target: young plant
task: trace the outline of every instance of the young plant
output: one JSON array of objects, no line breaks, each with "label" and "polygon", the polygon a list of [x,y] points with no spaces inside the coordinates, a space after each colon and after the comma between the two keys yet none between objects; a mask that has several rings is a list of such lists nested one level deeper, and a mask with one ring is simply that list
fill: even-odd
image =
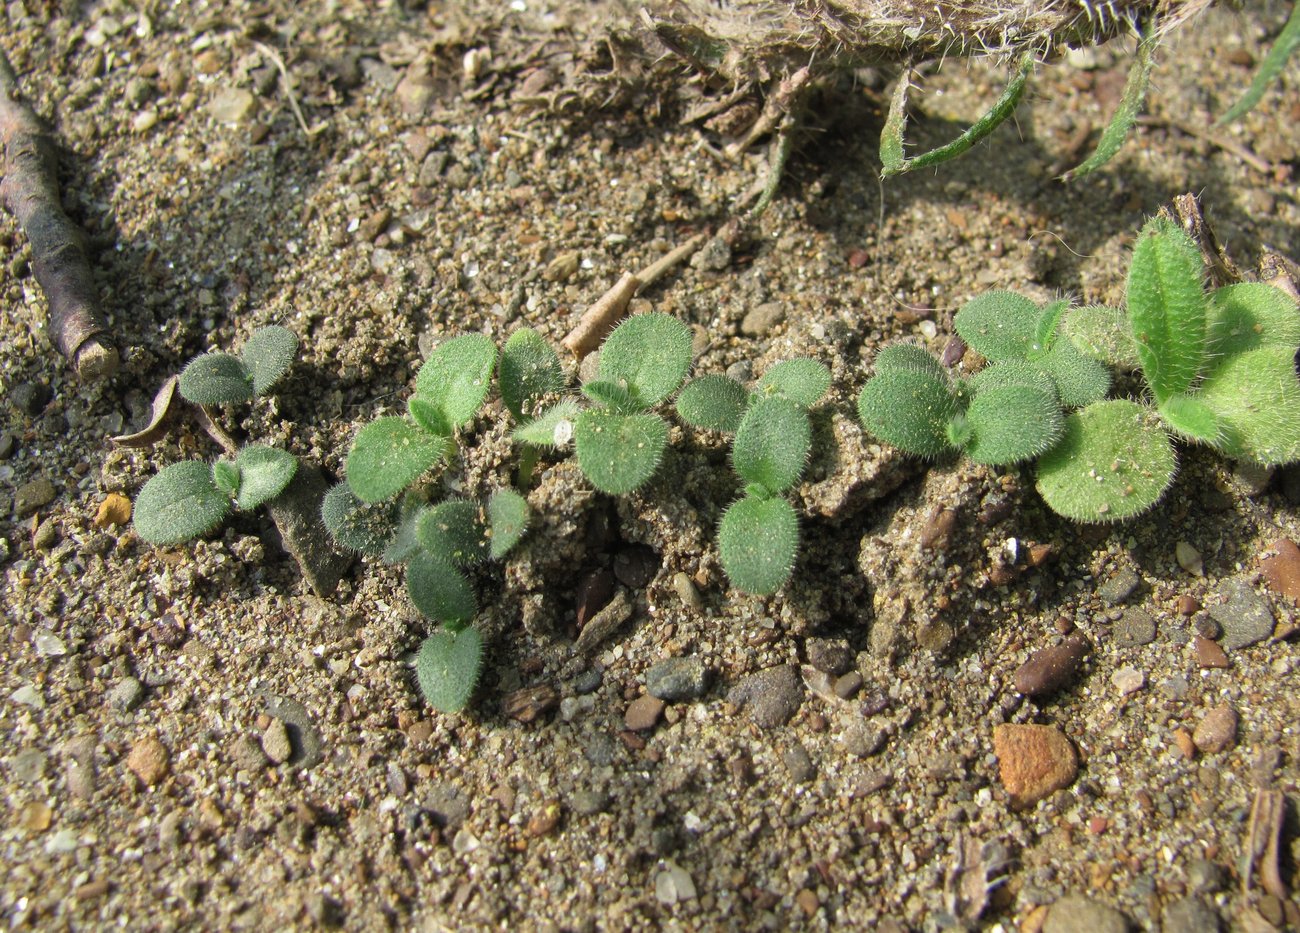
[{"label": "young plant", "polygon": [[[229,457],[212,462],[188,461],[169,465],[149,480],[136,497],[133,510],[135,530],[145,541],[157,545],[172,545],[212,532],[234,509],[251,510],[281,495],[298,470],[298,461],[286,451],[262,445],[248,445],[241,449],[220,430],[211,425],[210,430],[229,451]],[[277,325],[254,330],[238,356],[217,351],[194,358],[179,375],[178,388],[184,398],[198,405],[209,406],[244,401],[263,395],[286,373],[296,353],[299,341],[291,331]]]},{"label": "young plant", "polygon": [[689,369],[692,353],[691,330],[682,322],[666,314],[650,313],[631,316],[612,331],[601,349],[596,378],[582,384],[581,391],[590,404],[584,408],[573,399],[564,399],[515,432],[516,439],[539,446],[562,446],[573,440],[580,469],[596,489],[614,495],[628,494],[645,484],[655,474],[668,442],[669,423],[650,409],[677,390]]},{"label": "young plant", "polygon": [[795,508],[781,495],[797,482],[806,464],[811,442],[811,425],[807,410],[824,396],[830,385],[830,370],[814,360],[798,359],[779,362],[766,373],[751,394],[736,380],[712,374],[689,382],[676,403],[680,418],[697,427],[733,434],[732,465],[745,484],[743,496],[724,512],[718,535],[720,558],[731,582],[738,590],[758,596],[775,592],[788,581],[798,552],[799,530]]}]

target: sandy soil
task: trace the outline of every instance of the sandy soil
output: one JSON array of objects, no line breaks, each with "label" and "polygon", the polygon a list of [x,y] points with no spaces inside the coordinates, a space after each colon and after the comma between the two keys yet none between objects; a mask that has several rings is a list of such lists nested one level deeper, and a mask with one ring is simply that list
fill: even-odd
[{"label": "sandy soil", "polygon": [[[1170,498],[1146,519],[1115,528],[1074,527],[1043,508],[1027,472],[913,463],[864,439],[851,407],[877,348],[901,336],[942,348],[960,303],[993,286],[1111,303],[1121,298],[1127,248],[1144,218],[1177,193],[1197,191],[1228,250],[1247,269],[1265,248],[1300,258],[1295,67],[1221,147],[1203,129],[1236,96],[1284,11],[1212,12],[1174,37],[1159,58],[1148,124],[1107,170],[1066,186],[1053,180],[1114,105],[1128,64],[1123,48],[1093,50],[1047,68],[1013,123],[951,167],[877,184],[882,80],[856,75],[819,96],[779,196],[753,232],[729,250],[708,248],[637,301],[698,326],[697,372],[759,373],[779,359],[809,354],[832,367],[836,387],[817,415],[818,452],[797,495],[806,545],[791,585],[769,600],[729,592],[711,533],[737,489],[719,439],[682,430],[657,481],[619,503],[592,493],[567,461],[552,464],[530,496],[538,524],[517,558],[478,577],[488,655],[481,687],[464,715],[433,714],[414,687],[409,655],[427,631],[390,568],[357,564],[329,599],[311,593],[264,512],[240,516],[197,545],[157,550],[97,514],[115,492],[131,497],[164,463],[218,452],[191,418],[148,451],[110,449],[106,438],[143,425],[155,389],[192,356],[279,321],[302,335],[303,354],[278,397],[227,419],[235,434],[282,445],[336,477],[357,425],[402,403],[424,353],[445,335],[474,330],[501,339],[526,322],[557,342],[622,271],[641,268],[696,232],[715,230],[763,170],[762,150],[729,164],[714,133],[682,124],[675,100],[646,90],[578,108],[567,93],[608,50],[606,10],[555,1],[486,5],[492,16],[339,0],[330,3],[56,4],[17,0],[1,11],[3,44],[31,100],[64,142],[65,206],[87,231],[124,367],[109,384],[79,386],[41,336],[45,308],[21,233],[0,219],[0,363],[5,393],[0,451],[0,700],[4,793],[0,911],[13,928],[639,929],[934,929],[973,924],[1008,929],[1271,929],[1296,920],[1296,904],[1248,871],[1252,805],[1271,787],[1286,801],[1279,881],[1296,888],[1297,639],[1278,636],[1227,650],[1227,667],[1204,666],[1202,635],[1231,644],[1241,618],[1269,618],[1280,636],[1294,631],[1296,605],[1258,582],[1258,561],[1278,539],[1300,540],[1297,473],[1263,477],[1189,450]],[[1030,807],[1013,807],[993,748],[995,726],[1055,726],[1081,760],[1068,785]],[[998,72],[953,61],[925,80],[912,133],[917,144],[942,142],[1000,92]],[[451,481],[473,494],[510,479],[508,429],[498,405],[481,419]],[[1092,647],[1062,692],[1034,702],[1012,680],[1024,659],[1077,631]],[[628,619],[589,651],[574,648],[578,603],[610,576]],[[669,657],[703,664],[708,681],[665,708],[642,700],[647,672]],[[271,52],[287,65],[306,126],[295,118]],[[1200,554],[1200,573],[1179,565],[1179,541]]]}]

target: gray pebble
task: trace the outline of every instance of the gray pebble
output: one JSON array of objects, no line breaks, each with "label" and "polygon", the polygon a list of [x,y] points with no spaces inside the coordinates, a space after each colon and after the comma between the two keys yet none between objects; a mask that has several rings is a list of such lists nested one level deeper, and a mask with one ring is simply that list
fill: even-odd
[{"label": "gray pebble", "polygon": [[47,478],[40,477],[17,488],[13,500],[13,509],[16,517],[23,518],[33,513],[51,502],[57,494],[53,485]]},{"label": "gray pebble", "polygon": [[33,547],[42,551],[48,550],[58,543],[59,537],[58,524],[52,519],[46,519],[39,524],[32,536]]},{"label": "gray pebble", "polygon": [[888,731],[879,725],[863,721],[855,721],[845,728],[841,740],[847,752],[857,757],[866,758],[879,753],[884,747],[888,738]]},{"label": "gray pebble", "polygon": [[1223,866],[1211,860],[1202,858],[1193,860],[1188,867],[1187,874],[1188,883],[1193,893],[1212,893],[1222,890],[1227,881],[1227,875]]},{"label": "gray pebble", "polygon": [[1135,592],[1141,581],[1137,573],[1132,568],[1124,567],[1097,588],[1097,595],[1106,603],[1113,606],[1124,602]]},{"label": "gray pebble", "polygon": [[728,702],[735,706],[748,709],[751,719],[762,728],[771,728],[788,723],[798,711],[804,699],[804,690],[798,667],[786,664],[764,670],[743,679],[732,688],[727,697]]},{"label": "gray pebble", "polygon": [[405,795],[409,789],[409,783],[402,767],[395,762],[389,762],[386,769],[386,781],[388,789],[393,795],[400,797]]},{"label": "gray pebble", "polygon": [[603,792],[587,789],[575,791],[569,799],[569,805],[573,812],[583,816],[591,816],[603,812],[608,809],[611,799],[609,795]]},{"label": "gray pebble", "polygon": [[702,660],[696,657],[678,657],[666,659],[656,664],[646,672],[646,686],[649,694],[667,702],[679,702],[696,699],[703,695],[707,687],[708,670]]},{"label": "gray pebble", "polygon": [[689,609],[697,611],[703,608],[704,603],[694,583],[688,574],[681,572],[676,572],[672,578],[672,587],[684,606]]},{"label": "gray pebble", "polygon": [[753,372],[752,363],[747,360],[742,360],[728,366],[725,371],[725,375],[734,380],[744,385],[748,384],[753,378]]},{"label": "gray pebble", "polygon": [[8,763],[12,779],[20,783],[32,783],[44,777],[48,760],[46,754],[38,749],[25,749],[14,756]]},{"label": "gray pebble", "polygon": [[805,783],[811,780],[815,775],[816,769],[807,750],[802,744],[795,742],[782,751],[781,756],[787,770],[795,783]]},{"label": "gray pebble", "polygon": [[1118,647],[1135,647],[1149,644],[1156,639],[1156,623],[1151,614],[1141,609],[1126,609],[1114,629],[1114,640]]},{"label": "gray pebble", "polygon": [[289,760],[293,753],[292,744],[285,723],[279,719],[273,719],[264,731],[261,738],[261,747],[267,758],[274,764],[281,764]]},{"label": "gray pebble", "polygon": [[809,638],[806,644],[807,655],[809,663],[819,670],[837,676],[845,673],[853,666],[855,654],[845,639]]},{"label": "gray pebble", "polygon": [[0,460],[7,460],[12,456],[16,448],[16,438],[11,432],[4,432],[0,434]]},{"label": "gray pebble", "polygon": [[617,748],[612,737],[602,733],[598,733],[586,739],[583,749],[583,753],[588,762],[596,767],[606,767],[613,763]]},{"label": "gray pebble", "polygon": [[251,734],[242,734],[235,738],[230,751],[232,760],[238,769],[253,772],[261,770],[267,763],[267,758],[259,741]]},{"label": "gray pebble", "polygon": [[785,319],[786,313],[784,308],[779,302],[767,302],[752,309],[743,317],[740,327],[741,332],[747,336],[761,336],[765,335],[775,328]]},{"label": "gray pebble", "polygon": [[594,692],[600,687],[603,674],[598,670],[593,668],[582,672],[574,678],[572,686],[575,693],[579,695],[586,695]]},{"label": "gray pebble", "polygon": [[855,696],[862,686],[864,677],[857,671],[851,671],[836,679],[833,686],[833,691],[838,698],[847,700]]},{"label": "gray pebble", "polygon": [[38,416],[51,399],[52,393],[48,386],[38,383],[23,382],[12,387],[8,393],[8,398],[11,404],[20,414],[32,417]]},{"label": "gray pebble", "polygon": [[1223,604],[1211,606],[1208,611],[1224,630],[1220,644],[1227,650],[1235,650],[1260,642],[1271,636],[1274,628],[1274,618],[1266,601],[1243,579],[1231,579],[1221,585],[1220,594],[1226,598]]},{"label": "gray pebble", "polygon": [[455,785],[445,782],[434,785],[426,792],[421,800],[421,805],[434,816],[436,823],[447,830],[456,830],[470,815],[470,805],[467,796]]},{"label": "gray pebble", "polygon": [[238,124],[243,122],[251,115],[256,103],[253,95],[248,89],[230,87],[218,88],[208,103],[208,114],[219,123],[228,124]]},{"label": "gray pebble", "polygon": [[115,684],[109,695],[109,704],[112,709],[118,712],[127,713],[134,711],[143,702],[145,690],[140,681],[134,677],[124,677]]},{"label": "gray pebble", "polygon": [[312,720],[305,706],[296,700],[276,695],[266,695],[266,711],[270,716],[283,721],[293,752],[288,762],[302,768],[311,768],[323,759],[323,739],[319,730]]},{"label": "gray pebble", "polygon": [[1042,929],[1043,933],[1125,933],[1130,928],[1127,919],[1119,910],[1082,895],[1070,894],[1055,902],[1049,910]]},{"label": "gray pebble", "polygon": [[1214,933],[1221,929],[1220,919],[1216,912],[1196,896],[1188,896],[1166,905],[1162,913],[1161,930],[1165,933]]}]

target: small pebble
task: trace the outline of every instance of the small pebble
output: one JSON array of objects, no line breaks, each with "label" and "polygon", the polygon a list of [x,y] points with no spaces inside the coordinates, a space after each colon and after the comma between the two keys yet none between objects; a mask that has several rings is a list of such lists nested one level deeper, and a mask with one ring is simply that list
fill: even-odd
[{"label": "small pebble", "polygon": [[248,734],[241,734],[234,739],[230,751],[231,758],[237,768],[247,771],[259,771],[264,768],[268,761],[261,744],[255,736]]},{"label": "small pebble", "polygon": [[778,326],[786,318],[786,310],[780,302],[768,302],[759,305],[750,310],[741,321],[740,327],[742,334],[752,337],[760,337],[767,334]]},{"label": "small pebble", "polygon": [[254,96],[249,90],[241,88],[226,87],[217,89],[208,103],[208,114],[219,123],[228,124],[238,124],[244,122],[251,114],[256,104]]},{"label": "small pebble", "polygon": [[527,826],[528,833],[535,837],[545,836],[554,830],[559,823],[562,812],[561,804],[557,801],[553,800],[545,803],[530,816]]},{"label": "small pebble", "polygon": [[836,676],[844,674],[853,666],[855,655],[848,642],[842,639],[810,638],[806,644],[807,655],[809,664],[821,671]]},{"label": "small pebble", "polygon": [[664,701],[656,697],[646,694],[633,701],[625,711],[624,722],[625,727],[634,732],[647,731],[655,727],[665,707]]},{"label": "small pebble", "polygon": [[43,476],[22,485],[15,492],[13,500],[13,507],[16,517],[24,518],[48,504],[55,498],[56,492],[52,483]]},{"label": "small pebble", "polygon": [[1188,595],[1184,594],[1178,597],[1176,604],[1176,610],[1180,615],[1187,616],[1193,616],[1202,608],[1200,603],[1194,598]]},{"label": "small pebble", "polygon": [[1080,894],[1069,894],[1054,903],[1049,910],[1042,927],[1042,933],[1126,933],[1129,929],[1128,920],[1121,912],[1110,906]]},{"label": "small pebble", "polygon": [[807,888],[803,888],[796,894],[795,901],[807,917],[812,918],[820,908],[820,901],[815,891]]},{"label": "small pebble", "polygon": [[662,868],[655,877],[655,898],[662,904],[669,906],[676,905],[679,901],[694,899],[697,894],[692,878],[686,870],[672,861],[665,861]]},{"label": "small pebble", "polygon": [[1260,561],[1260,568],[1265,584],[1270,590],[1295,602],[1300,601],[1300,548],[1290,540],[1284,538],[1273,543],[1266,554]]},{"label": "small pebble", "polygon": [[815,775],[816,769],[807,750],[802,744],[795,742],[784,749],[781,754],[782,760],[792,780],[796,783],[805,783],[811,780]]},{"label": "small pebble", "polygon": [[1209,612],[1224,630],[1220,643],[1225,650],[1232,651],[1261,642],[1272,635],[1275,623],[1271,610],[1264,599],[1243,579],[1235,578],[1221,583],[1220,592],[1226,598],[1224,603],[1211,606]]},{"label": "small pebble", "polygon": [[1196,754],[1196,746],[1191,732],[1185,728],[1180,727],[1174,731],[1174,740],[1180,752],[1185,759],[1190,760],[1194,759]]},{"label": "small pebble", "polygon": [[610,804],[611,800],[608,794],[591,790],[580,790],[574,792],[570,798],[569,803],[572,810],[580,815],[590,816],[606,811]]},{"label": "small pebble", "polygon": [[1137,573],[1131,568],[1125,566],[1097,588],[1097,595],[1110,606],[1119,605],[1131,597],[1138,587],[1141,581]]},{"label": "small pebble", "polygon": [[747,709],[752,720],[761,728],[768,729],[786,724],[793,718],[802,704],[804,697],[804,689],[798,666],[786,664],[764,670],[744,678],[729,691],[726,699],[734,706]]},{"label": "small pebble", "polygon": [[1186,541],[1178,541],[1175,546],[1175,559],[1179,566],[1185,571],[1195,576],[1204,576],[1203,560],[1199,551]]},{"label": "small pebble", "polygon": [[530,723],[536,721],[558,705],[560,698],[558,691],[551,684],[541,684],[536,686],[519,689],[502,697],[502,710],[508,717],[524,723]]},{"label": "small pebble", "polygon": [[145,786],[153,786],[163,779],[169,771],[169,754],[167,749],[156,737],[146,736],[134,742],[126,762],[128,768]]},{"label": "small pebble", "polygon": [[1221,928],[1220,918],[1216,912],[1199,898],[1194,896],[1187,896],[1166,904],[1162,912],[1161,923],[1162,933],[1217,933]]},{"label": "small pebble", "polygon": [[1000,724],[993,729],[993,744],[998,763],[1000,780],[1010,797],[1012,806],[1018,809],[1030,806],[1073,782],[1078,771],[1078,756],[1073,746],[1063,732],[1053,726],[1030,724]]},{"label": "small pebble", "polygon": [[673,575],[671,583],[674,591],[684,606],[689,609],[697,611],[703,608],[704,603],[694,583],[688,574],[679,571]]},{"label": "small pebble", "polygon": [[1203,669],[1227,669],[1230,665],[1229,659],[1221,646],[1217,642],[1197,634],[1193,640],[1199,667]]},{"label": "small pebble", "polygon": [[653,581],[661,565],[660,557],[653,549],[643,545],[631,545],[621,550],[616,554],[613,565],[613,572],[617,580],[633,590],[643,589]]},{"label": "small pebble", "polygon": [[1114,628],[1114,641],[1120,647],[1135,647],[1149,644],[1154,641],[1157,633],[1155,621],[1151,614],[1141,609],[1127,608],[1123,613]]},{"label": "small pebble", "polygon": [[696,699],[703,695],[707,687],[708,670],[703,661],[696,657],[677,657],[666,659],[656,664],[646,672],[646,687],[649,694],[667,702],[680,702]]},{"label": "small pebble", "polygon": [[279,765],[289,760],[293,753],[292,744],[286,725],[283,721],[277,718],[273,718],[263,731],[261,739],[261,747],[267,758],[274,764]]},{"label": "small pebble", "polygon": [[1128,696],[1142,689],[1146,683],[1146,677],[1144,672],[1130,666],[1126,666],[1113,672],[1111,676],[1111,682],[1121,696]]},{"label": "small pebble", "polygon": [[1216,707],[1208,712],[1194,730],[1193,739],[1197,748],[1207,754],[1216,754],[1231,748],[1236,741],[1239,719],[1238,714],[1227,704]]},{"label": "small pebble", "polygon": [[841,740],[846,751],[859,758],[866,758],[879,753],[885,746],[890,735],[887,729],[877,724],[861,721],[853,721],[845,728]]},{"label": "small pebble", "polygon": [[848,700],[855,696],[863,685],[863,677],[858,671],[851,671],[836,679],[833,686],[833,693],[841,699]]},{"label": "small pebble", "polygon": [[1074,681],[1081,663],[1091,646],[1087,638],[1081,634],[1073,634],[1059,644],[1040,649],[1032,654],[1017,670],[1013,678],[1017,692],[1033,697],[1049,695],[1067,687]]},{"label": "small pebble", "polygon": [[112,709],[118,712],[127,713],[134,711],[144,701],[144,687],[136,677],[123,677],[112,689],[109,696],[109,704]]}]

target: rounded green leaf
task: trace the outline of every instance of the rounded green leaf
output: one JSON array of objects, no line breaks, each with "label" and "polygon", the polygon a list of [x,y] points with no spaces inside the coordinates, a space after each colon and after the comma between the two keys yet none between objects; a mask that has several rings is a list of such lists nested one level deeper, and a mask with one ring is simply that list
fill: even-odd
[{"label": "rounded green leaf", "polygon": [[450,437],[454,432],[454,427],[449,423],[445,414],[439,406],[415,394],[407,401],[408,414],[413,422],[423,430],[431,434],[443,437]]},{"label": "rounded green leaf", "polygon": [[890,368],[867,381],[859,397],[858,410],[862,425],[874,436],[906,452],[926,457],[937,457],[953,450],[947,435],[947,425],[960,411],[960,405],[949,383],[931,374],[899,368]]},{"label": "rounded green leaf", "polygon": [[1195,396],[1215,413],[1224,432],[1215,447],[1228,456],[1252,460],[1265,465],[1282,465],[1300,460],[1300,387],[1295,374],[1293,347],[1264,347],[1260,349],[1226,355],[1220,359],[1203,382]]},{"label": "rounded green leaf", "polygon": [[790,577],[798,547],[799,533],[797,516],[791,504],[779,497],[764,499],[746,497],[733,504],[724,515],[719,528],[719,546],[721,561],[730,580],[737,589],[753,595],[768,595],[780,589]]},{"label": "rounded green leaf", "polygon": [[413,497],[408,496],[399,504],[390,502],[395,508],[395,512],[400,513],[394,533],[386,542],[380,556],[385,563],[392,565],[405,563],[421,552],[422,548],[417,533],[419,520],[422,516],[424,509]]},{"label": "rounded green leaf", "polygon": [[392,497],[415,481],[421,474],[448,454],[449,440],[425,431],[403,418],[388,415],[370,422],[359,431],[346,462],[347,482],[355,494],[365,502],[375,502]]},{"label": "rounded green leaf", "polygon": [[990,364],[971,377],[967,383],[970,390],[976,397],[981,393],[994,388],[1009,386],[1022,386],[1037,389],[1055,396],[1056,392],[1056,384],[1050,375],[1034,364],[1019,360],[1007,360],[1002,362]]},{"label": "rounded green leaf", "polygon": [[1293,350],[1300,346],[1300,312],[1294,299],[1280,289],[1261,283],[1242,283],[1219,288],[1210,294],[1209,313],[1209,354],[1211,358],[1271,346],[1287,347]]},{"label": "rounded green leaf", "polygon": [[965,414],[970,436],[965,445],[965,451],[974,461],[990,465],[1006,465],[1039,456],[1056,444],[1063,435],[1064,415],[1054,395],[1040,388],[1020,385],[1003,385],[990,388],[976,394]]},{"label": "rounded green leaf", "polygon": [[424,510],[417,521],[416,532],[421,545],[428,553],[458,566],[476,563],[486,559],[489,554],[489,538],[477,503],[467,500],[449,500]]},{"label": "rounded green leaf", "polygon": [[240,481],[236,504],[242,510],[253,509],[281,494],[293,478],[298,467],[298,461],[292,454],[280,449],[262,445],[251,445],[240,450],[236,457],[235,463],[240,472]]},{"label": "rounded green leaf", "polygon": [[581,387],[582,393],[592,401],[615,412],[626,413],[633,413],[644,408],[626,387],[616,382],[605,380],[594,380],[584,383]]},{"label": "rounded green leaf", "polygon": [[795,403],[780,397],[758,399],[747,411],[737,430],[732,449],[733,468],[746,482],[760,485],[774,495],[786,489],[796,482],[806,463],[811,441],[811,428],[807,411]]},{"label": "rounded green leaf", "polygon": [[823,364],[815,360],[804,358],[798,358],[779,362],[769,369],[760,380],[756,389],[758,395],[768,397],[774,396],[784,398],[804,408],[809,408],[818,402],[831,387],[831,371]]},{"label": "rounded green leaf", "polygon": [[253,391],[256,396],[264,395],[288,370],[297,354],[299,343],[297,335],[283,326],[273,325],[256,329],[243,346],[241,353],[242,362],[252,380]]},{"label": "rounded green leaf", "polygon": [[253,381],[241,360],[227,353],[208,353],[193,359],[180,374],[178,388],[184,398],[196,404],[205,405],[216,405],[251,400],[254,396]]},{"label": "rounded green leaf", "polygon": [[219,460],[212,465],[212,479],[219,490],[229,498],[233,500],[239,493],[241,478],[240,469],[233,461]]},{"label": "rounded green leaf", "polygon": [[537,418],[520,426],[511,434],[514,439],[521,442],[544,447],[563,447],[570,443],[573,437],[575,422],[582,409],[575,399],[566,398],[545,411]]},{"label": "rounded green leaf", "polygon": [[1181,437],[1215,446],[1224,438],[1224,431],[1219,422],[1219,418],[1203,400],[1193,395],[1179,395],[1169,397],[1157,410],[1167,427],[1177,435]]},{"label": "rounded green leaf", "polygon": [[513,333],[504,346],[501,357],[498,378],[502,400],[517,422],[533,414],[533,408],[539,400],[548,394],[560,391],[564,385],[564,376],[558,356],[552,347],[532,328],[524,328]]},{"label": "rounded green leaf", "polygon": [[1176,470],[1176,457],[1171,443],[1155,411],[1127,400],[1100,401],[1066,417],[1064,437],[1058,445],[1039,459],[1037,488],[1049,506],[1059,514],[1080,522],[1109,522],[1123,520],[1151,509],[1169,486]]},{"label": "rounded green leaf", "polygon": [[1082,407],[1104,399],[1110,389],[1111,377],[1109,369],[1101,362],[1081,352],[1069,339],[1056,341],[1037,362],[1051,377],[1056,387],[1056,393],[1062,405],[1068,408]]},{"label": "rounded green leaf", "polygon": [[598,490],[617,495],[629,493],[642,485],[652,477],[660,462],[668,440],[668,424],[655,414],[622,415],[601,410],[586,410],[579,415],[575,424],[575,439],[577,459],[582,472]]},{"label": "rounded green leaf", "polygon": [[989,360],[995,362],[1010,359],[1026,359],[1034,346],[1036,326],[1043,312],[1038,305],[1027,297],[1008,291],[995,290],[980,295],[967,302],[954,318],[954,328],[968,345]]},{"label": "rounded green leaf", "polygon": [[1173,395],[1187,392],[1196,380],[1205,361],[1207,300],[1202,288],[1203,264],[1200,252],[1188,234],[1175,222],[1157,217],[1148,222],[1139,236],[1131,262],[1126,289],[1128,318],[1142,371],[1158,404]]},{"label": "rounded green leaf", "polygon": [[496,361],[496,348],[488,337],[478,334],[467,334],[448,340],[433,351],[418,373],[416,383],[416,394],[441,409],[448,424],[454,429],[468,423],[475,415],[490,389],[492,372]]},{"label": "rounded green leaf", "polygon": [[148,481],[136,497],[133,510],[135,531],[147,542],[158,545],[179,543],[204,534],[215,528],[228,514],[232,505],[231,499],[216,486],[210,465],[201,461],[188,461],[169,465]]},{"label": "rounded green leaf", "polygon": [[498,489],[489,497],[487,509],[490,534],[490,556],[494,559],[499,559],[505,556],[522,537],[527,529],[529,518],[529,509],[526,499],[514,489]]},{"label": "rounded green leaf", "polygon": [[445,560],[421,551],[417,551],[411,555],[406,567],[408,593],[414,605],[425,616],[436,621],[452,624],[471,621],[478,610],[471,584],[461,571]]},{"label": "rounded green leaf", "polygon": [[948,373],[939,359],[923,347],[914,343],[900,342],[886,347],[877,354],[874,361],[875,374],[879,374],[893,370],[903,370],[925,374],[942,381],[948,380]]},{"label": "rounded green leaf", "polygon": [[676,409],[682,420],[698,428],[729,433],[735,432],[749,402],[749,394],[739,382],[724,375],[712,374],[694,379],[686,385],[676,400]]},{"label": "rounded green leaf", "polygon": [[426,701],[437,710],[444,713],[454,713],[463,709],[470,699],[479,677],[483,650],[481,635],[471,626],[456,631],[441,630],[425,639],[418,652],[416,663],[417,682]]},{"label": "rounded green leaf", "polygon": [[613,330],[601,348],[598,370],[600,379],[625,385],[640,405],[646,409],[665,398],[678,388],[688,371],[692,357],[692,336],[690,328],[679,320],[663,313],[649,313],[630,316]]},{"label": "rounded green leaf", "polygon": [[1066,311],[1061,324],[1062,331],[1081,352],[1111,367],[1124,370],[1138,369],[1139,363],[1136,349],[1125,312],[1121,309],[1097,305],[1070,308]]},{"label": "rounded green leaf", "polygon": [[322,521],[331,536],[343,548],[369,556],[380,556],[396,531],[396,507],[392,501],[373,504],[364,502],[355,496],[345,481],[332,487],[323,498],[321,506]]}]

